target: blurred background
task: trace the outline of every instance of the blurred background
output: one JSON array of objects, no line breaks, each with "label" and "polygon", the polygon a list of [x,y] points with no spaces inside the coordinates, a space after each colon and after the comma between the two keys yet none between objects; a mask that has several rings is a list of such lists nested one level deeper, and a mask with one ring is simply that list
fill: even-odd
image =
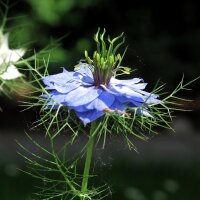
[{"label": "blurred background", "polygon": [[[200,15],[197,1],[191,0],[174,1],[144,0],[126,0],[120,1],[110,0],[22,0],[16,1],[10,0],[9,19],[5,30],[10,32],[10,41],[12,45],[23,44],[30,52],[34,49],[39,50],[48,45],[51,40],[60,38],[64,36],[60,46],[51,52],[51,60],[53,60],[49,67],[51,73],[59,72],[63,66],[71,70],[83,56],[84,49],[91,53],[95,48],[95,44],[92,38],[98,27],[106,28],[107,32],[113,37],[125,32],[128,49],[123,64],[136,70],[132,76],[141,77],[150,84],[147,89],[151,90],[158,79],[167,84],[165,89],[170,92],[179,83],[184,73],[185,81],[189,81],[200,75],[200,29],[199,25]],[[168,131],[163,131],[149,142],[136,141],[139,152],[129,151],[125,143],[118,137],[109,139],[105,151],[98,147],[95,158],[95,164],[100,174],[99,179],[110,184],[112,194],[106,199],[123,200],[184,200],[199,199],[200,179],[200,82],[198,81],[191,85],[192,91],[182,92],[180,96],[195,100],[190,103],[184,103],[182,108],[194,110],[190,112],[177,113],[172,125],[176,130],[175,134]],[[31,194],[34,190],[35,180],[21,172],[16,168],[24,168],[24,161],[15,153],[18,149],[14,139],[27,143],[24,130],[28,130],[31,121],[35,119],[35,111],[21,112],[17,97],[11,100],[1,96],[0,105],[4,111],[0,113],[0,200],[26,200],[31,199]],[[0,5],[3,12],[4,7]]]}]

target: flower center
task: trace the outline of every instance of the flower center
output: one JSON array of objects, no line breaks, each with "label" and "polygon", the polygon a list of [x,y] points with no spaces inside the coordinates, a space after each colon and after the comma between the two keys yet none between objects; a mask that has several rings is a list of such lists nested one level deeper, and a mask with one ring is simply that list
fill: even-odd
[{"label": "flower center", "polygon": [[[88,56],[88,52],[86,50],[85,52],[85,56],[86,60],[89,65],[93,65],[94,67],[92,70],[94,81],[96,86],[105,85],[106,87],[109,83],[112,76],[115,76],[117,71],[122,70],[127,72],[128,68],[120,66],[123,58],[126,51],[126,48],[122,56],[118,53],[117,52],[119,48],[125,41],[125,37],[123,37],[123,33],[117,37],[111,40],[109,36],[108,37],[105,43],[104,38],[104,36],[106,31],[105,28],[102,34],[98,33],[101,31],[100,30],[99,28],[97,32],[94,36],[94,39],[97,45],[97,49],[98,50],[94,51],[92,59]],[[122,39],[121,42],[115,43],[120,39]]]}]

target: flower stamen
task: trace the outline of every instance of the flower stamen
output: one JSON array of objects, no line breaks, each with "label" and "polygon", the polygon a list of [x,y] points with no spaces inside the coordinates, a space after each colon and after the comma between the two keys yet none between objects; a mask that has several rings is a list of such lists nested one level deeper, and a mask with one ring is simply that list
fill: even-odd
[{"label": "flower stamen", "polygon": [[108,108],[106,108],[102,110],[102,112],[109,113],[113,113],[118,114],[124,117],[129,117],[132,115],[129,113],[125,112],[118,109],[113,110]]},{"label": "flower stamen", "polygon": [[[92,60],[88,55],[88,53],[89,52],[85,51],[85,57],[88,64],[94,66],[93,75],[94,81],[96,86],[100,86],[101,84],[106,86],[109,84],[111,77],[120,69],[124,67],[120,66],[122,61],[123,55],[122,56],[118,53],[117,52],[119,48],[125,41],[125,37],[123,37],[123,33],[111,40],[109,36],[108,35],[107,44],[104,40],[104,36],[106,32],[105,28],[102,34],[98,33],[101,31],[100,30],[99,28],[96,34],[95,33],[94,39],[97,44],[97,49],[93,54]],[[120,39],[122,38],[122,41],[117,44],[114,43]]]}]

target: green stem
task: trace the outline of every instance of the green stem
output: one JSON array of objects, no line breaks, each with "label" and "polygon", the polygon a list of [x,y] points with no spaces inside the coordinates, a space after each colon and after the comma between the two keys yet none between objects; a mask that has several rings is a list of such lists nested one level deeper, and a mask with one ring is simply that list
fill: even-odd
[{"label": "green stem", "polygon": [[54,144],[54,143],[50,134],[49,135],[49,131],[47,131],[48,136],[50,137],[50,141],[52,153],[53,157],[54,157],[55,163],[59,171],[62,175],[68,185],[72,191],[76,194],[78,193],[78,192],[71,182],[67,177],[67,176],[63,170],[59,162],[59,159],[55,151]]},{"label": "green stem", "polygon": [[[87,151],[85,164],[83,178],[82,182],[81,193],[83,194],[87,192],[88,181],[89,177],[89,173],[91,164],[92,154],[93,154],[94,140],[95,138],[93,134],[96,129],[97,125],[97,122],[95,121],[93,122],[92,122],[90,130],[89,140],[87,146]],[[84,200],[84,197],[81,197],[81,200]]]}]

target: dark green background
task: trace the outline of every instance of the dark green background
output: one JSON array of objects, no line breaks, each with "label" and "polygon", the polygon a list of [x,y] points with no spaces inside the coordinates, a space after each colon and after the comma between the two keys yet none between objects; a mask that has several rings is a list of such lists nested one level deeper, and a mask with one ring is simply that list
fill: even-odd
[{"label": "dark green background", "polygon": [[[48,44],[52,38],[56,39],[66,35],[62,41],[60,47],[51,52],[53,63],[49,66],[51,73],[61,71],[61,66],[71,70],[83,56],[84,50],[93,51],[95,47],[92,37],[99,27],[105,28],[112,37],[125,32],[128,49],[123,64],[136,70],[132,76],[141,77],[151,85],[146,89],[150,89],[158,79],[167,84],[167,90],[174,88],[184,73],[186,82],[200,75],[200,32],[199,21],[200,17],[198,1],[186,0],[179,1],[127,0],[120,1],[110,0],[22,0],[18,1],[10,0],[10,6],[14,3],[9,12],[9,17],[15,17],[7,23],[7,29],[10,33],[10,42],[15,46],[24,45],[30,52],[34,49],[39,50]],[[164,131],[149,143],[143,142],[136,142],[140,153],[129,152],[120,137],[108,140],[106,151],[101,150],[94,161],[100,176],[98,180],[108,182],[112,188],[112,195],[106,199],[123,200],[188,200],[199,199],[200,179],[200,102],[200,84],[197,82],[192,85],[193,90],[180,94],[195,101],[184,107],[194,110],[190,113],[178,113],[173,125],[177,131],[176,136]],[[26,143],[24,131],[28,129],[30,121],[34,119],[35,112],[21,113],[17,103],[1,97],[0,102],[4,112],[0,114],[0,200],[28,200],[34,190],[35,181],[16,170],[16,167],[23,168],[23,162],[16,154],[16,144],[12,141],[16,138]]]}]

